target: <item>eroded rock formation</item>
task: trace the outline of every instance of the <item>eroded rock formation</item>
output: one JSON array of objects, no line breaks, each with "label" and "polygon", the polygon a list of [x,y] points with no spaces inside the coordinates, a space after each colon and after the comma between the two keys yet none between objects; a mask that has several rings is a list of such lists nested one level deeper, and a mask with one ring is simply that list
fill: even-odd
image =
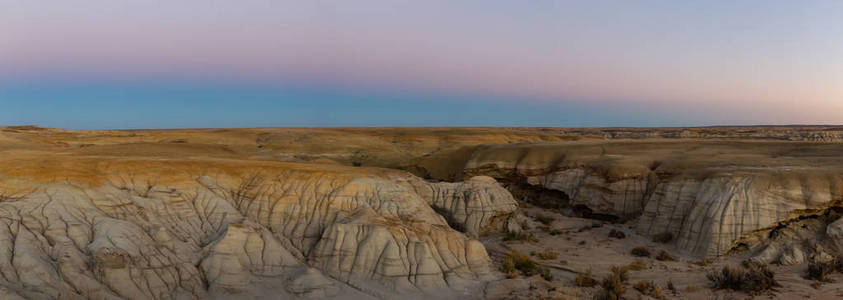
[{"label": "eroded rock formation", "polygon": [[[678,249],[694,256],[713,257],[725,254],[745,235],[773,228],[779,223],[815,211],[838,205],[843,199],[843,176],[837,159],[829,160],[826,146],[820,145],[813,149],[784,144],[780,152],[762,156],[757,150],[729,148],[721,144],[705,144],[706,148],[668,144],[661,149],[649,144],[606,144],[585,143],[577,145],[506,145],[479,147],[466,163],[465,173],[471,175],[486,174],[508,183],[513,193],[529,201],[532,194],[521,195],[523,190],[540,189],[559,193],[555,200],[562,205],[553,205],[553,199],[535,200],[534,204],[557,208],[567,208],[588,217],[613,216],[618,220],[637,220],[637,232],[645,235],[670,234],[675,237],[672,242]],[[715,158],[724,151],[730,156],[727,162]],[[819,165],[814,161],[827,161]]]},{"label": "eroded rock formation", "polygon": [[[434,211],[429,203],[454,203],[453,210],[473,232],[482,232],[494,224],[489,218],[506,216],[515,210],[513,199],[489,177],[451,189],[456,199],[445,200],[446,194],[425,199],[407,185],[407,180],[423,181],[395,172],[382,176],[346,176],[338,173],[285,170],[277,172],[259,170],[236,176],[218,174],[199,176],[172,186],[150,184],[156,173],[143,174],[129,181],[113,179],[98,187],[70,181],[36,185],[28,195],[0,203],[0,244],[5,248],[0,253],[0,285],[7,296],[31,299],[194,299],[251,292],[255,284],[268,280],[277,282],[289,297],[332,297],[342,293],[355,293],[360,297],[388,298],[392,295],[436,295],[440,297],[467,297],[466,292],[482,287],[483,282],[495,278],[489,258],[482,244],[449,227],[444,217]],[[483,206],[494,202],[484,189],[494,189],[510,205]]]}]

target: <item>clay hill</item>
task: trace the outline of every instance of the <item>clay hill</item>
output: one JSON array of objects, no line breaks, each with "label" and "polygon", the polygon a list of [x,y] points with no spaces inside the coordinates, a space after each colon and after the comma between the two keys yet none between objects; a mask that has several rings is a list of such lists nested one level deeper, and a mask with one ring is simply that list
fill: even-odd
[{"label": "clay hill", "polygon": [[657,299],[723,299],[752,297],[832,299],[843,296],[843,127],[821,126],[657,128],[283,128],[82,131],[22,126],[0,128],[0,299]]}]

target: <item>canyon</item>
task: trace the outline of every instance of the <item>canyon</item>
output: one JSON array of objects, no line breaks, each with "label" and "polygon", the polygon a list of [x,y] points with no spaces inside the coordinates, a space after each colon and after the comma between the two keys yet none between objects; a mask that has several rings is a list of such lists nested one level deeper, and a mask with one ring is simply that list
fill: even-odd
[{"label": "canyon", "polygon": [[[843,283],[811,281],[802,276],[810,264],[843,256],[843,127],[828,126],[656,128],[276,128],[144,130],[72,130],[19,126],[0,129],[0,299],[389,299],[576,299],[600,297],[600,287],[582,286],[576,282],[586,274],[598,278],[610,274],[611,266],[644,265],[629,273],[630,281],[655,282],[666,290],[659,297],[628,286],[624,297],[699,299],[743,297],[748,293],[712,288],[705,274],[747,260],[771,266],[781,287],[767,293],[772,297],[840,297]],[[506,270],[515,252],[527,256],[538,272]],[[670,260],[630,254],[640,247],[669,254]]]}]

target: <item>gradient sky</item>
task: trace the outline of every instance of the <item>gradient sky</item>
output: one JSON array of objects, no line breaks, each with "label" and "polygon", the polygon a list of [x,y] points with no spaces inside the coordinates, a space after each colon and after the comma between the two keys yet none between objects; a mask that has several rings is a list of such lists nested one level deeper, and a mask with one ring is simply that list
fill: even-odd
[{"label": "gradient sky", "polygon": [[0,0],[0,125],[32,124],[49,127],[96,128],[241,127],[276,126],[671,126],[767,124],[843,124],[843,1],[386,1],[181,0],[177,1],[130,0]]}]

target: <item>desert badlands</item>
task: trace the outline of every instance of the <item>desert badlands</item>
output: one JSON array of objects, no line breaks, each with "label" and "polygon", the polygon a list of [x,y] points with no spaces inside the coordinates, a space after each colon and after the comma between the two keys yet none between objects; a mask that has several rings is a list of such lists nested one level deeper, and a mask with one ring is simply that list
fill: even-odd
[{"label": "desert badlands", "polygon": [[742,299],[750,297],[790,299],[831,299],[843,297],[843,166],[843,127],[591,128],[291,128],[80,131],[21,126],[0,128],[0,299]]}]

